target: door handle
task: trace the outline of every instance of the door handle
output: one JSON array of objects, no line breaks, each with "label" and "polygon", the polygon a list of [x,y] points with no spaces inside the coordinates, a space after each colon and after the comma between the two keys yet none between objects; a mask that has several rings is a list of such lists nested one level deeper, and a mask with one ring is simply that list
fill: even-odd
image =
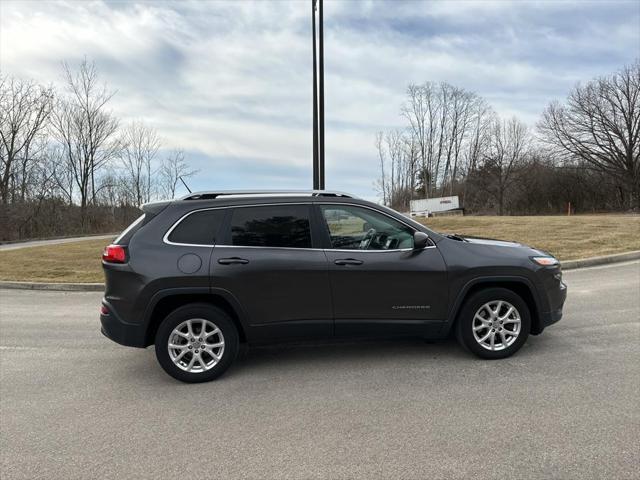
[{"label": "door handle", "polygon": [[242,264],[248,264],[249,260],[243,258],[237,257],[232,257],[228,258],[222,258],[218,259],[218,263],[223,265]]},{"label": "door handle", "polygon": [[338,259],[333,262],[337,265],[360,265],[364,263],[363,261],[351,258],[346,258],[348,259]]}]

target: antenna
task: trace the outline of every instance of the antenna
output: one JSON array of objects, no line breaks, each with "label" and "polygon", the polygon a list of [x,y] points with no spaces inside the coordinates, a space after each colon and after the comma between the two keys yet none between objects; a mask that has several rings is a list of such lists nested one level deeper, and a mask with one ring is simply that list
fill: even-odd
[{"label": "antenna", "polygon": [[179,178],[182,183],[188,191],[189,193],[193,193],[192,192],[191,190],[183,179],[182,176],[177,177]]}]

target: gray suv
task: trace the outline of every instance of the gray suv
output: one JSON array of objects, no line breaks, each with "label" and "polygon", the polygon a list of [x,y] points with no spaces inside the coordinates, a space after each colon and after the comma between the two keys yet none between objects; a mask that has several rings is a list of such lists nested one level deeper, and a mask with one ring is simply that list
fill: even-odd
[{"label": "gray suv", "polygon": [[558,261],[547,253],[518,243],[440,234],[388,208],[338,192],[318,191],[224,191],[193,193],[178,200],[142,205],[143,214],[103,252],[106,289],[100,316],[103,334],[119,344],[143,348],[154,344],[158,361],[168,374],[187,383],[216,379],[234,362],[241,344],[260,344],[312,338],[416,336],[431,340],[444,338],[454,332],[462,346],[481,358],[496,359],[512,355],[523,345],[529,334],[540,334],[545,327],[561,319],[566,290]]}]

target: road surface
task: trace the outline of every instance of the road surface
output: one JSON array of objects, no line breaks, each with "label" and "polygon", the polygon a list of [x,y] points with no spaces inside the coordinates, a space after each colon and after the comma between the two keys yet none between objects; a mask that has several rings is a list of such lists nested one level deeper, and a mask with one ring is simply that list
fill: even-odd
[{"label": "road surface", "polygon": [[216,383],[184,385],[168,377],[156,364],[153,350],[130,349],[113,344],[98,332],[99,294],[0,290],[0,450],[2,479],[173,478],[417,478],[468,478],[485,479],[544,478],[577,479],[602,478],[637,479],[640,471],[640,262],[636,262],[565,272],[570,291],[563,321],[530,340],[516,356],[502,361],[478,361],[452,343],[426,344],[417,340],[378,341],[269,347],[252,350]]},{"label": "road surface", "polygon": [[97,235],[78,237],[61,238],[57,239],[43,240],[36,240],[14,243],[0,244],[0,251],[6,251],[19,249],[29,247],[52,245],[70,243],[87,240],[92,240],[114,238],[118,235],[116,234],[110,234],[106,235]]}]

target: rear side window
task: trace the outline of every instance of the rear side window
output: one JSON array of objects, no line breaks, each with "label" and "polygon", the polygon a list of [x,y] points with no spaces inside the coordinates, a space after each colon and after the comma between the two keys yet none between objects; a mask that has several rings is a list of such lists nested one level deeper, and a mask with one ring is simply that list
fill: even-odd
[{"label": "rear side window", "polygon": [[308,205],[274,205],[268,206],[236,208],[233,213],[231,224],[231,241],[234,246],[285,247],[296,248],[311,248],[309,209]]},{"label": "rear side window", "polygon": [[206,245],[211,245],[215,244],[217,235],[225,214],[225,210],[219,209],[214,210],[205,210],[195,212],[187,216],[173,229],[168,237],[169,242],[185,244]]}]

